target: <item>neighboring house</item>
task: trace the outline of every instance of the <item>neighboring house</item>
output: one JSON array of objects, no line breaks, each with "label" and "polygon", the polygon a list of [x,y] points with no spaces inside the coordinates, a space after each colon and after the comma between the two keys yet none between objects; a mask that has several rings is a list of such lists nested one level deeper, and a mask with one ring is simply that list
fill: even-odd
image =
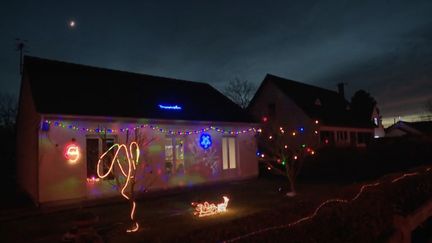
[{"label": "neighboring house", "polygon": [[[333,91],[310,85],[267,74],[247,109],[256,119],[283,127],[288,132],[293,131],[300,135],[299,131],[306,131],[302,143],[319,147],[324,145],[347,146],[355,146],[360,147],[364,146],[375,136],[383,136],[384,132],[381,122],[379,111],[375,106],[370,116],[362,121],[353,118],[354,116],[350,110],[350,103],[345,99],[344,94],[343,85],[339,85],[339,92]],[[374,134],[377,132],[381,134]]]},{"label": "neighboring house", "polygon": [[17,123],[17,156],[18,182],[37,204],[52,202],[88,200],[119,195],[114,176],[99,180],[96,173],[96,165],[101,155],[115,143],[129,143],[136,140],[151,141],[148,146],[141,146],[141,160],[138,166],[135,186],[139,191],[158,190],[215,182],[237,180],[258,176],[258,162],[255,154],[256,150],[255,132],[258,125],[238,106],[208,84],[125,72],[55,61],[26,56],[24,60],[24,71],[21,85]]},{"label": "neighboring house", "polygon": [[405,121],[398,121],[398,122],[390,126],[386,129],[386,137],[391,137],[412,136],[425,136],[432,137],[432,121],[407,122]]}]

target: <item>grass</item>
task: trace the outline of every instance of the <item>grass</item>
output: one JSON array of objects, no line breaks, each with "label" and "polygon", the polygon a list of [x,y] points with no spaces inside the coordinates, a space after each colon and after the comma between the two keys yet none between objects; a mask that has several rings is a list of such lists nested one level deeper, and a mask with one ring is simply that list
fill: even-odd
[{"label": "grass", "polygon": [[[294,199],[285,197],[284,195],[287,182],[281,178],[261,178],[253,180],[233,182],[226,184],[187,189],[179,193],[156,197],[148,196],[138,201],[137,218],[141,226],[139,232],[130,235],[124,232],[128,224],[129,206],[126,202],[104,205],[84,209],[98,216],[99,221],[95,228],[107,242],[138,242],[147,241],[156,242],[171,241],[180,237],[184,237],[197,230],[210,228],[259,213],[283,205],[302,205],[319,201],[323,198],[338,194],[341,187],[329,184],[299,184],[300,195]],[[64,233],[73,227],[73,221],[80,209],[74,209],[47,213],[35,213],[27,217],[9,216],[6,220],[0,221],[0,231],[3,239],[7,242],[24,242],[28,241],[45,242],[59,241]],[[231,198],[228,207],[228,212],[213,216],[201,218],[193,217],[193,208],[189,205],[193,201],[201,201],[222,202],[222,195],[227,195]],[[37,212],[39,209],[32,209]]]},{"label": "grass", "polygon": [[[57,242],[61,240],[62,235],[73,227],[73,222],[77,215],[83,211],[90,212],[100,218],[95,228],[106,242],[165,242],[169,241],[188,242],[216,242],[239,236],[262,228],[289,223],[310,214],[322,202],[327,199],[337,197],[349,199],[357,193],[361,184],[366,182],[347,185],[310,182],[299,182],[298,187],[298,196],[291,198],[284,196],[288,187],[286,179],[269,176],[247,181],[240,181],[210,186],[189,188],[174,193],[163,195],[149,195],[140,199],[137,204],[137,219],[141,226],[137,233],[128,234],[124,231],[128,225],[129,204],[124,201],[80,209],[54,210],[48,211],[21,205],[16,210],[10,205],[2,210],[0,217],[0,234],[4,242]],[[371,235],[375,238],[366,238],[377,240],[385,238],[390,226],[389,215],[396,213],[405,214],[415,209],[425,200],[432,197],[431,175],[419,179],[410,178],[393,185],[388,184],[373,189],[359,199],[358,203],[342,205],[334,204],[330,205],[320,212],[316,220],[306,222],[289,230],[284,229],[268,232],[246,240],[260,242],[277,242],[290,240],[296,242],[328,240],[333,237],[331,241],[336,242],[352,241],[356,239],[367,239],[360,236]],[[189,205],[193,201],[202,201],[221,202],[223,194],[230,197],[228,212],[213,216],[201,218],[193,217],[193,208]],[[396,174],[382,178],[385,182],[396,176]],[[20,212],[32,213],[20,215]]]},{"label": "grass", "polygon": [[[219,242],[225,240],[234,239],[241,236],[245,238],[239,238],[240,242],[373,242],[385,242],[393,231],[392,224],[394,215],[406,215],[413,211],[424,203],[432,198],[432,170],[426,173],[425,168],[418,168],[419,175],[414,176],[392,183],[393,179],[399,177],[399,173],[383,177],[379,181],[380,185],[366,189],[356,201],[350,201],[358,192],[361,185],[351,185],[346,187],[341,198],[348,199],[349,203],[342,203],[334,202],[322,207],[318,214],[311,220],[307,220],[293,226],[287,226],[291,223],[305,216],[311,215],[318,205],[313,201],[307,201],[303,203],[280,205],[266,212],[262,212],[210,229],[203,229],[195,231],[183,238],[179,239],[179,242],[201,242],[207,239],[215,239]],[[432,232],[421,237],[432,239]],[[247,237],[251,232],[256,232],[253,236]]]}]

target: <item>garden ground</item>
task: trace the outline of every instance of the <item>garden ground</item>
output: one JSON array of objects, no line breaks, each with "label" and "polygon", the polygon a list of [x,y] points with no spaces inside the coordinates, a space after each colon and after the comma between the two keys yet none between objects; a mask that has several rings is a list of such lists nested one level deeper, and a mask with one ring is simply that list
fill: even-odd
[{"label": "garden ground", "polygon": [[[350,199],[358,192],[361,184],[341,185],[315,182],[311,183],[301,182],[298,186],[299,195],[294,198],[286,197],[287,180],[279,177],[264,176],[257,179],[202,187],[190,188],[175,192],[171,192],[164,195],[155,195],[149,194],[138,200],[137,219],[141,226],[137,233],[129,234],[124,231],[128,225],[129,205],[126,201],[113,202],[91,207],[84,207],[80,209],[54,208],[36,208],[26,203],[12,203],[17,200],[18,194],[3,201],[0,217],[0,234],[3,242],[60,242],[65,233],[73,227],[74,219],[83,212],[90,212],[100,218],[94,227],[101,237],[108,242],[161,242],[178,240],[215,242],[227,239],[226,237],[244,234],[240,232],[236,234],[239,224],[266,225],[270,226],[279,223],[291,222],[310,214],[321,202],[331,198],[338,197]],[[193,201],[202,201],[206,200],[217,203],[222,202],[222,195],[227,195],[230,199],[227,212],[212,216],[199,218],[193,215],[193,209],[190,204]]]},{"label": "garden ground", "polygon": [[[115,242],[127,240],[128,242],[149,241],[167,241],[186,235],[195,230],[204,229],[223,222],[227,222],[282,205],[311,203],[320,201],[325,198],[335,196],[343,193],[342,187],[334,184],[299,184],[299,195],[295,199],[284,196],[287,182],[283,178],[261,177],[261,178],[245,181],[240,181],[217,185],[186,189],[181,191],[160,196],[154,196],[150,194],[137,202],[137,219],[141,226],[139,232],[134,234],[126,234],[124,230],[128,223],[129,205],[126,201],[115,202],[97,206],[79,209],[45,208],[38,209],[28,203],[14,204],[10,202],[20,194],[11,197],[3,202],[3,208],[0,214],[1,234],[3,239],[7,241],[27,241],[46,242],[59,241],[65,233],[73,227],[73,222],[77,215],[83,211],[90,212],[99,217],[95,228],[104,239],[111,242]],[[200,218],[193,215],[192,201],[209,201],[219,203],[226,194],[230,199],[227,212],[212,216]],[[20,197],[21,203],[24,197]]]}]

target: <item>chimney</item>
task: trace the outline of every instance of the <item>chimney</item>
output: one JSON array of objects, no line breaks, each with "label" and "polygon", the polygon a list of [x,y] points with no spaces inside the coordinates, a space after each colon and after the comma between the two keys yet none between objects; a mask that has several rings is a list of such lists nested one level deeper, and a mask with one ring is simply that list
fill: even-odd
[{"label": "chimney", "polygon": [[337,84],[338,88],[338,92],[341,97],[345,98],[344,87],[346,83],[340,82],[342,83],[339,83]]}]

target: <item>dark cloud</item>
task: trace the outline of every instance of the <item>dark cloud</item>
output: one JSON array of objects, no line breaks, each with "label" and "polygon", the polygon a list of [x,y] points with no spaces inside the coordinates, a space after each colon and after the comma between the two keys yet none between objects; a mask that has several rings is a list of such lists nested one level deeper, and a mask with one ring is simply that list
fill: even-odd
[{"label": "dark cloud", "polygon": [[397,39],[398,43],[388,47],[384,53],[366,59],[352,64],[344,70],[339,70],[334,76],[330,76],[326,81],[341,80],[349,83],[352,92],[361,88],[366,89],[372,93],[378,101],[384,115],[406,115],[424,112],[424,105],[427,99],[432,98],[432,22],[427,23],[423,23],[420,28],[402,34]]},{"label": "dark cloud", "polygon": [[[432,1],[321,1],[129,1],[125,3],[118,1],[28,1],[9,2],[0,14],[0,25],[2,32],[0,39],[0,88],[17,93],[19,81],[17,53],[13,51],[14,37],[28,38],[30,54],[43,57],[91,65],[191,80],[208,82],[221,89],[227,81],[237,77],[259,84],[267,72],[332,89],[341,81],[349,83],[347,90],[348,95],[361,88],[370,92],[375,96],[386,116],[419,112],[419,103],[431,94],[432,60],[431,19]],[[66,22],[73,18],[78,26],[74,29],[68,28]]]}]

